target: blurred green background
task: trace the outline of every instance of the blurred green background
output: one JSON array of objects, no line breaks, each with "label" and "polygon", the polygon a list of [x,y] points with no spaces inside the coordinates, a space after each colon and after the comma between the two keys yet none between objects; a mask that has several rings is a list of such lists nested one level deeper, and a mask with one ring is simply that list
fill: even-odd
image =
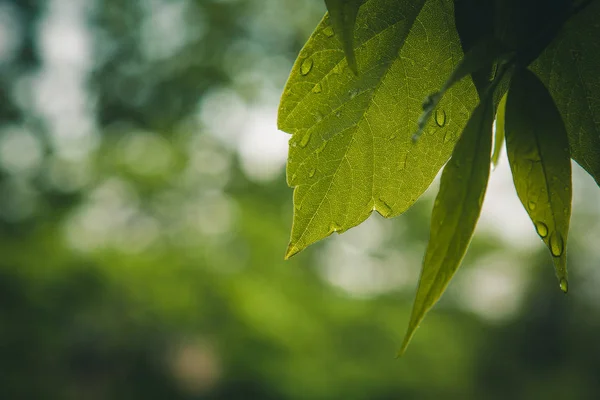
[{"label": "blurred green background", "polygon": [[419,330],[405,357],[394,359],[406,326],[429,228],[429,216],[436,185],[406,214],[389,222],[375,214],[358,228],[333,236],[284,263],[283,258],[292,219],[292,190],[284,183],[288,135],[276,130],[276,105],[295,56],[326,9],[321,0],[0,0],[0,399],[373,399],[600,399],[600,189],[575,166],[575,204],[569,250],[571,292],[565,297],[559,290],[548,255],[516,197],[505,159],[493,175],[478,230],[463,266],[443,298]]}]

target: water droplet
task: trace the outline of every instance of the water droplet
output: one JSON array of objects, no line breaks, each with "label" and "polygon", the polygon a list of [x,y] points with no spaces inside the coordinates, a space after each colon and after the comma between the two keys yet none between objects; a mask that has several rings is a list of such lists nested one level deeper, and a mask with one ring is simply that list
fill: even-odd
[{"label": "water droplet", "polygon": [[319,83],[318,83],[313,87],[312,91],[313,93],[317,93],[317,94],[322,92],[322,85]]},{"label": "water droplet", "polygon": [[561,290],[565,293],[569,292],[568,291],[568,281],[566,279],[562,278],[559,283],[559,286]]},{"label": "water droplet", "polygon": [[321,145],[317,148],[315,152],[317,153],[315,154],[320,154],[325,148],[327,144],[327,141],[323,141]]},{"label": "water droplet", "polygon": [[449,131],[444,135],[444,143],[446,143],[450,142],[453,138],[453,133]]},{"label": "water droplet", "polygon": [[535,210],[536,206],[536,203],[534,201],[530,200],[529,199],[528,206],[529,210],[531,211]]},{"label": "water droplet", "polygon": [[408,152],[401,160],[398,165],[398,169],[400,170],[404,170],[406,166],[408,154]]},{"label": "water droplet", "polygon": [[335,222],[332,222],[330,226],[330,232],[336,232],[341,230],[341,226]]},{"label": "water droplet", "polygon": [[309,173],[309,178],[315,177],[314,176],[316,172],[316,168],[313,168]]},{"label": "water droplet", "polygon": [[553,232],[550,237],[549,244],[552,255],[556,257],[560,257],[563,253],[564,249],[564,242],[560,233],[554,232]]},{"label": "water droplet", "polygon": [[303,76],[304,76],[308,75],[311,70],[313,66],[313,60],[310,58],[306,58],[302,63],[300,67],[300,71]]},{"label": "water droplet", "polygon": [[323,30],[324,35],[328,37],[330,37],[334,36],[334,31],[332,27],[330,25]]},{"label": "water droplet", "polygon": [[379,198],[375,203],[375,208],[382,216],[387,217],[391,215],[392,214],[392,210],[390,206],[381,198]]},{"label": "water droplet", "polygon": [[302,138],[300,142],[300,146],[304,148],[309,143],[312,133],[312,131],[307,131],[305,135]]},{"label": "water droplet", "polygon": [[348,93],[348,94],[350,98],[351,99],[352,99],[358,95],[359,94],[359,90],[355,88],[355,89],[350,90]]},{"label": "water droplet", "polygon": [[545,238],[548,234],[548,229],[545,223],[541,222],[536,222],[535,225],[536,230],[539,236],[543,238]]},{"label": "water droplet", "polygon": [[446,112],[442,109],[438,109],[435,111],[435,115],[434,117],[436,124],[440,127],[444,127],[446,123]]}]

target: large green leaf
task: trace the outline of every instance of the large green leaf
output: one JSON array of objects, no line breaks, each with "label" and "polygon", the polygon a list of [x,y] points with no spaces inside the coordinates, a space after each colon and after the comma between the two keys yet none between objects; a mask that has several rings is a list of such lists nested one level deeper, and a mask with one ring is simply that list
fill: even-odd
[{"label": "large green leaf", "polygon": [[568,133],[571,155],[594,179],[600,186],[600,39],[600,1],[593,1],[584,11],[579,13],[567,22],[560,33],[534,63],[530,66],[549,90],[559,110]]},{"label": "large green leaf", "polygon": [[561,289],[567,292],[566,246],[570,220],[572,191],[571,184],[571,168],[568,139],[564,124],[551,96],[541,81],[530,70],[524,69],[514,74],[507,97],[505,124],[507,151],[515,185],[518,195],[534,224],[537,232],[547,245],[553,258]]},{"label": "large green leaf", "polygon": [[290,142],[287,175],[289,185],[294,187],[294,222],[286,258],[335,231],[340,232],[361,223],[375,210],[385,217],[398,215],[410,207],[429,185],[441,167],[448,159],[456,141],[477,101],[477,95],[471,80],[466,79],[453,86],[441,102],[421,139],[415,145],[410,138],[416,129],[423,99],[441,86],[462,58],[463,53],[453,24],[452,0],[369,0],[360,8],[356,24],[354,49],[360,75],[354,75],[348,67],[341,42],[331,32],[329,18],[325,17],[302,50],[293,68],[280,104],[278,123],[280,129],[293,134]]},{"label": "large green leaf", "polygon": [[466,252],[479,217],[490,171],[490,157],[492,140],[493,108],[493,99],[491,93],[475,110],[454,150],[450,159],[442,174],[439,192],[435,201],[432,214],[430,238],[424,259],[420,280],[407,332],[400,353],[405,351],[415,331],[426,313],[439,299],[459,266]]},{"label": "large green leaf", "polygon": [[365,0],[325,0],[329,13],[331,21],[331,24],[334,28],[342,43],[349,67],[354,73],[358,73],[356,64],[356,60],[353,47],[354,41],[354,29],[359,8],[364,1]]}]

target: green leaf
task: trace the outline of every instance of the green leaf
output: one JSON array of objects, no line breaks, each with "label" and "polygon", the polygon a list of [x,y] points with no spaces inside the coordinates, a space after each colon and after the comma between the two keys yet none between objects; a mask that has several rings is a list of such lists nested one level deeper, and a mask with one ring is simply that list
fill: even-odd
[{"label": "green leaf", "polygon": [[594,1],[567,22],[560,33],[534,63],[531,67],[548,89],[554,100],[564,122],[568,135],[572,158],[582,166],[600,186],[600,73],[600,25],[598,21],[600,17],[600,1]]},{"label": "green leaf", "polygon": [[415,331],[427,312],[440,298],[460,264],[467,250],[479,216],[489,177],[493,114],[493,99],[491,93],[475,110],[454,150],[450,159],[442,174],[439,192],[433,208],[430,238],[424,259],[420,280],[407,332],[400,353],[404,353]]},{"label": "green leaf", "polygon": [[365,0],[325,0],[325,2],[329,12],[333,29],[339,34],[347,60],[350,69],[356,74],[358,73],[354,51],[354,29],[359,8],[364,1]]},{"label": "green leaf", "polygon": [[505,116],[506,100],[507,96],[505,93],[500,102],[497,111],[496,118],[494,148],[492,156],[492,164],[495,168],[498,164],[501,151],[502,147],[504,143],[505,135]]},{"label": "green leaf", "polygon": [[523,69],[513,76],[508,94],[506,106],[506,139],[508,156],[517,193],[523,205],[527,211],[539,235],[547,245],[553,257],[557,276],[562,290],[567,291],[566,247],[570,220],[572,191],[571,184],[571,167],[568,138],[562,118],[544,84],[529,70]]},{"label": "green leaf", "polygon": [[294,221],[286,258],[334,232],[341,232],[361,223],[375,210],[386,217],[399,215],[412,205],[430,184],[451,153],[455,143],[477,101],[477,95],[471,80],[466,79],[453,86],[441,102],[419,143],[412,143],[411,137],[416,130],[422,99],[439,88],[454,69],[463,56],[452,18],[452,1],[371,0],[364,3],[358,14],[355,35],[356,62],[361,72],[357,77],[349,70],[341,43],[331,37],[328,17],[323,20],[304,47],[294,66],[281,100],[278,123],[280,129],[293,134],[290,142],[287,172],[288,184],[294,188]]}]

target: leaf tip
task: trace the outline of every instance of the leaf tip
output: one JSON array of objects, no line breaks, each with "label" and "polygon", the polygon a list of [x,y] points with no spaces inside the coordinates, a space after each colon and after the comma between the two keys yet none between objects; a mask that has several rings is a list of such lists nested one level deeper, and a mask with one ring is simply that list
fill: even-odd
[{"label": "leaf tip", "polygon": [[358,69],[356,59],[353,52],[352,53],[346,54],[346,55],[348,66],[352,73],[356,76],[358,76]]},{"label": "leaf tip", "polygon": [[402,357],[405,353],[415,332],[416,328],[416,327],[409,326],[409,327],[406,333],[402,344],[401,347],[397,353],[396,358],[398,358]]},{"label": "leaf tip", "polygon": [[561,280],[560,278],[559,286],[561,290],[564,294],[567,294],[568,292],[568,282],[566,278],[562,278]]},{"label": "leaf tip", "polygon": [[294,244],[290,242],[287,248],[286,252],[284,256],[284,260],[287,260],[301,251],[301,249],[299,248]]}]

